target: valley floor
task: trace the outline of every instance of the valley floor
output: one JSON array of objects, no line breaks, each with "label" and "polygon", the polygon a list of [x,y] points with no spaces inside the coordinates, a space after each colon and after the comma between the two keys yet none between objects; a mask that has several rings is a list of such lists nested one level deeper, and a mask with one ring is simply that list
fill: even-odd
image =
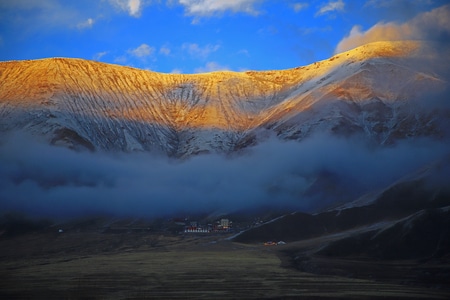
[{"label": "valley floor", "polygon": [[[320,242],[313,240],[280,246],[264,246],[260,244],[245,244],[235,243],[226,239],[227,235],[202,235],[174,234],[159,232],[133,232],[107,233],[96,230],[71,230],[60,233],[55,229],[11,237],[0,237],[0,298],[5,299],[263,299],[296,299],[300,298],[329,299],[402,299],[420,298],[435,299],[447,299],[450,295],[450,285],[429,283],[413,276],[419,272],[440,272],[448,279],[450,268],[448,262],[443,264],[422,264],[411,262],[380,262],[345,259],[329,259],[307,256],[300,258],[291,255]],[[414,268],[416,273],[409,272]]]}]

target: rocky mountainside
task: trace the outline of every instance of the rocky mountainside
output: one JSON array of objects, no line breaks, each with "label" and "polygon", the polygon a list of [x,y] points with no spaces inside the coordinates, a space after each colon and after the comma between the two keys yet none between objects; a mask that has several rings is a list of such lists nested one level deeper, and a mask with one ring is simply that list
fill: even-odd
[{"label": "rocky mountainside", "polygon": [[421,105],[424,95],[445,90],[449,82],[431,69],[417,63],[417,58],[424,48],[419,42],[379,42],[366,45],[307,66],[278,71],[217,72],[191,75],[177,74],[164,74],[79,59],[53,58],[30,61],[0,62],[0,137],[14,130],[23,130],[50,143],[76,149],[116,151],[154,151],[177,157],[185,157],[193,154],[210,152],[229,153],[253,144],[273,133],[282,139],[300,140],[316,132],[325,132],[345,136],[358,134],[378,144],[391,144],[397,140],[415,136],[441,136],[443,132],[441,120],[449,116],[442,112],[425,109]]}]

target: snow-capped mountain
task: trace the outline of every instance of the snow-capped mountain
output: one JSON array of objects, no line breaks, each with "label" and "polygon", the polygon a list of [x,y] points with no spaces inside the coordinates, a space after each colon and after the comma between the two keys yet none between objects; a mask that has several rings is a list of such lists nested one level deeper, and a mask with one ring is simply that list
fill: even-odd
[{"label": "snow-capped mountain", "polygon": [[429,100],[430,94],[436,95],[443,94],[449,83],[428,65],[419,63],[417,58],[428,51],[420,42],[403,41],[373,43],[336,55],[329,59],[293,69],[276,71],[218,72],[188,75],[180,74],[164,74],[79,59],[53,58],[30,61],[0,62],[0,137],[14,130],[22,130],[54,144],[77,149],[83,148],[112,151],[156,151],[179,157],[206,152],[229,153],[255,143],[274,132],[279,138],[300,140],[316,132],[325,132],[344,136],[358,134],[378,144],[387,144],[413,136],[439,136],[443,134],[442,118],[449,118],[448,111],[429,109],[424,99]]}]

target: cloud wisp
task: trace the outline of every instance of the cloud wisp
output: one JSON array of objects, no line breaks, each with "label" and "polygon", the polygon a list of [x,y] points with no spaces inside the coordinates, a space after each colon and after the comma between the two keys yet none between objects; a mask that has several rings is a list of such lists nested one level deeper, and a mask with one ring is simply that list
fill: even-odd
[{"label": "cloud wisp", "polygon": [[0,212],[19,211],[38,216],[61,217],[72,217],[90,214],[149,217],[182,213],[211,212],[224,213],[270,206],[281,207],[310,211],[328,204],[331,200],[307,194],[321,174],[331,174],[341,182],[345,190],[361,192],[386,185],[421,166],[446,155],[449,147],[432,140],[423,140],[416,143],[404,142],[394,147],[374,149],[357,140],[341,139],[325,136],[316,136],[300,142],[283,142],[274,138],[231,158],[218,155],[200,155],[184,161],[177,161],[147,153],[133,154],[79,153],[63,148],[40,144],[25,136],[17,135],[0,145]]},{"label": "cloud wisp", "polygon": [[91,18],[88,18],[88,19],[84,21],[77,24],[77,28],[82,30],[83,29],[87,29],[92,28],[93,24],[94,26],[95,20]]},{"label": "cloud wisp", "polygon": [[205,73],[217,71],[227,71],[230,69],[226,66],[221,65],[218,63],[213,61],[212,62],[208,62],[205,66],[197,68],[193,71],[196,73]]},{"label": "cloud wisp", "polygon": [[291,6],[296,13],[301,11],[307,8],[308,8],[309,4],[306,2],[299,2],[291,4]]},{"label": "cloud wisp", "polygon": [[140,58],[144,58],[150,56],[155,52],[155,48],[151,47],[148,45],[144,43],[137,47],[138,48],[130,49],[128,52],[133,56]]},{"label": "cloud wisp", "polygon": [[261,2],[261,0],[229,0],[225,1],[207,0],[178,0],[178,3],[185,7],[185,11],[187,15],[199,17],[209,17],[219,15],[227,11],[235,13],[240,12],[255,15],[259,13],[255,7],[256,3]]},{"label": "cloud wisp", "polygon": [[343,0],[339,0],[335,1],[330,1],[322,6],[321,6],[319,10],[317,11],[316,16],[319,16],[339,11],[343,11],[345,7],[345,2],[344,4]]},{"label": "cloud wisp", "polygon": [[194,57],[202,59],[206,59],[210,54],[215,52],[220,49],[220,45],[216,44],[217,45],[208,44],[202,47],[196,43],[184,43],[182,46],[182,50],[187,52],[187,53],[193,57]]},{"label": "cloud wisp", "polygon": [[126,12],[131,16],[137,18],[141,16],[143,6],[142,5],[142,1],[140,0],[110,0],[109,2],[115,7],[120,10]]}]

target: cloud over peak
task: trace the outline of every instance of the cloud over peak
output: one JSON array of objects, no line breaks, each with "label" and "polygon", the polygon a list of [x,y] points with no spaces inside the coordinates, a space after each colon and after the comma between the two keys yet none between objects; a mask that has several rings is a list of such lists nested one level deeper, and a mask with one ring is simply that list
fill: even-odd
[{"label": "cloud over peak", "polygon": [[450,39],[450,5],[445,5],[426,12],[422,13],[408,21],[401,24],[393,22],[383,23],[385,22],[379,22],[364,32],[360,25],[354,25],[349,34],[339,42],[336,48],[335,53],[343,52],[368,43],[379,41],[410,40],[427,40],[441,42],[448,42]]}]

